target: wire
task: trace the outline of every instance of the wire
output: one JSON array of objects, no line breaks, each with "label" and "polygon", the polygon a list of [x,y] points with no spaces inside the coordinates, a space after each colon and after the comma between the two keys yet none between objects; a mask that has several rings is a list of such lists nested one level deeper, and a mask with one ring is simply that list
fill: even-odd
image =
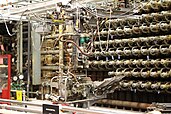
[{"label": "wire", "polygon": [[[136,6],[138,7],[133,7],[133,8],[121,14],[115,16],[111,16],[111,18],[116,18],[121,17],[119,18],[124,17],[126,16],[124,15],[128,16],[131,16],[135,14],[136,13],[134,13],[127,15],[125,15],[133,10],[138,10],[138,9],[142,7],[140,6]],[[86,11],[96,16],[96,13],[93,12],[85,7],[84,6],[84,5],[78,2]],[[108,17],[101,14],[97,15],[100,17],[107,18],[105,17],[109,18]],[[151,0],[149,1],[145,4],[146,6],[149,2],[153,1]],[[110,17],[110,16],[109,15],[109,17]]]},{"label": "wire", "polygon": [[[10,33],[8,26],[4,17],[1,13],[0,15],[3,19],[7,32],[9,36],[13,36],[18,32]],[[23,16],[26,11],[27,13],[27,10],[23,11],[19,21],[18,20],[17,29],[18,29]]]}]

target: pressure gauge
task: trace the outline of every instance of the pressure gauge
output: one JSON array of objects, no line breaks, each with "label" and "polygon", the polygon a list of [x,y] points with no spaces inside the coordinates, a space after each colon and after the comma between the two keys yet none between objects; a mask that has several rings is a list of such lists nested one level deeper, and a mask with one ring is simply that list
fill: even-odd
[{"label": "pressure gauge", "polygon": [[13,78],[14,81],[17,81],[18,79],[17,75],[16,77],[15,75]]},{"label": "pressure gauge", "polygon": [[22,79],[25,77],[23,75],[19,75],[19,79],[23,80]]}]

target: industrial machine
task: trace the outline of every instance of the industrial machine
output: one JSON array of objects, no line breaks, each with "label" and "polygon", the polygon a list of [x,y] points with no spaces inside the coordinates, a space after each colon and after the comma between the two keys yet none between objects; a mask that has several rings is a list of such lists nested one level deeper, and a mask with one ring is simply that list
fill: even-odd
[{"label": "industrial machine", "polygon": [[[165,105],[159,106],[163,103],[169,107],[167,103],[171,102],[171,69],[171,44],[171,0],[110,0],[106,1],[100,0],[90,0],[85,2],[84,0],[53,1],[47,1],[37,2],[33,0],[26,6],[18,3],[12,3],[13,7],[7,8],[10,13],[11,17],[20,17],[10,22],[6,21],[2,23],[8,28],[6,33],[0,30],[0,34],[4,33],[4,36],[9,37],[3,40],[10,43],[7,47],[9,54],[12,54],[12,91],[21,90],[26,90],[26,100],[30,98],[36,98],[40,100],[49,100],[55,103],[63,103],[72,104],[78,107],[85,108],[90,107],[90,105],[115,108],[145,112],[151,109],[156,109],[165,110]],[[2,21],[10,18],[2,14]],[[7,12],[5,7],[2,12]],[[13,35],[10,33],[17,33]]]}]

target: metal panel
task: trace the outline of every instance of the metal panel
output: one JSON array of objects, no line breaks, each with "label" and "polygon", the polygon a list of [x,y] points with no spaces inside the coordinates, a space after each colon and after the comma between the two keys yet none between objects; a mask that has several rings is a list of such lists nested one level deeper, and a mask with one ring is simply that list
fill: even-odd
[{"label": "metal panel", "polygon": [[34,25],[33,23],[32,33],[31,31],[32,44],[31,42],[32,46],[32,83],[33,85],[37,85],[41,84],[41,57],[40,44],[41,46],[40,41],[41,41],[40,38],[41,40],[40,34],[36,33],[34,29]]}]

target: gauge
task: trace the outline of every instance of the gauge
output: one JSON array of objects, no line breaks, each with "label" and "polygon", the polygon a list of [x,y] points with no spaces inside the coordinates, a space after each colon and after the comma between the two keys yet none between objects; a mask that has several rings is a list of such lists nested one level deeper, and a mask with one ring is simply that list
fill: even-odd
[{"label": "gauge", "polygon": [[19,75],[19,79],[23,80],[22,79],[25,77],[23,75]]},{"label": "gauge", "polygon": [[18,79],[17,75],[16,77],[15,75],[13,78],[14,81],[17,81]]}]

